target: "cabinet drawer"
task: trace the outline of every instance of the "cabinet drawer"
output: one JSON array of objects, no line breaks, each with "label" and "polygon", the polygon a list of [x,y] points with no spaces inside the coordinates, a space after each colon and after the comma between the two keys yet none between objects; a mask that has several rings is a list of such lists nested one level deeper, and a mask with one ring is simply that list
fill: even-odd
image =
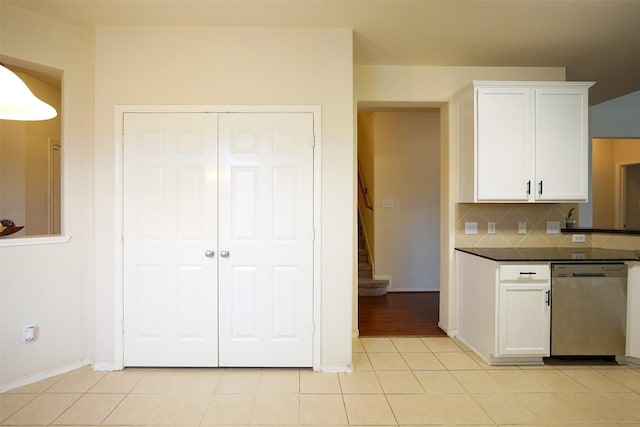
[{"label": "cabinet drawer", "polygon": [[500,265],[499,280],[502,281],[509,281],[520,280],[524,281],[543,280],[550,280],[550,264],[514,264],[512,265]]}]

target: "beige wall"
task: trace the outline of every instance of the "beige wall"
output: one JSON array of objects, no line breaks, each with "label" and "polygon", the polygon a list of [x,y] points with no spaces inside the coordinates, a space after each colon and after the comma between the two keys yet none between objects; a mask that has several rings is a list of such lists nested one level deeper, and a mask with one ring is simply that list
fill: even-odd
[{"label": "beige wall", "polygon": [[[0,219],[12,219],[16,224],[24,225],[26,216],[26,146],[25,142],[27,122],[17,121],[13,122],[0,119]],[[14,236],[24,237],[25,231],[23,230]]]},{"label": "beige wall", "polygon": [[614,179],[614,163],[613,159],[614,151],[614,147],[613,140],[607,139],[592,139],[592,178],[591,182],[592,190],[593,221],[594,227],[601,228],[615,228]]},{"label": "beige wall", "polygon": [[[6,240],[0,239],[0,351],[0,389],[59,372],[91,361],[93,349],[93,290],[92,284],[93,214],[90,202],[93,198],[92,184],[93,136],[93,40],[90,32],[39,16],[0,2],[0,55],[11,60],[11,64],[20,65],[21,61],[59,70],[64,73],[62,96],[64,104],[62,110],[63,122],[61,132],[65,147],[63,155],[64,232],[72,238],[66,243],[7,246]],[[23,344],[20,339],[22,325],[33,322],[39,326],[38,340],[30,344]]]},{"label": "beige wall", "polygon": [[353,98],[352,35],[350,30],[317,30],[243,29],[196,27],[98,27],[96,31],[95,175],[96,251],[96,364],[107,367],[114,363],[114,329],[116,308],[114,300],[116,286],[122,286],[115,272],[117,244],[118,201],[114,190],[119,184],[114,113],[116,105],[180,104],[195,105],[295,105],[320,105],[322,110],[321,159],[322,238],[321,269],[321,328],[322,340],[320,365],[325,369],[343,369],[351,363],[352,292],[355,285],[355,199],[355,158]]},{"label": "beige wall", "polygon": [[456,137],[455,118],[455,108],[449,101],[454,93],[473,80],[538,80],[561,81],[565,80],[565,68],[471,67],[355,66],[355,102],[382,105],[389,103],[442,103],[441,115],[446,122],[441,123],[441,168],[442,172],[441,209],[441,230],[440,307],[440,327],[454,335],[457,325],[457,294],[455,286],[454,264],[455,231],[456,215],[455,203],[456,185],[456,155],[454,142]]},{"label": "beige wall", "polygon": [[[371,114],[373,131],[371,136],[373,149],[372,177],[367,180],[374,183],[375,191],[372,195],[375,244],[373,253],[375,278],[385,278],[390,280],[389,291],[414,291],[435,290],[439,289],[440,179],[440,118],[438,112],[403,111],[399,112],[376,112]],[[382,200],[393,200],[393,208],[382,208]]]}]

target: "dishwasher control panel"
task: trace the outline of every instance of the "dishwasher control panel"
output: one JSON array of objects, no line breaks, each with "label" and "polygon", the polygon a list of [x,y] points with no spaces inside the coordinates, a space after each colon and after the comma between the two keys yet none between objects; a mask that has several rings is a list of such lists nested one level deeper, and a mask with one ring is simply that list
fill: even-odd
[{"label": "dishwasher control panel", "polygon": [[555,264],[552,264],[552,277],[556,278],[565,277],[627,277],[627,265],[623,263],[579,263]]}]

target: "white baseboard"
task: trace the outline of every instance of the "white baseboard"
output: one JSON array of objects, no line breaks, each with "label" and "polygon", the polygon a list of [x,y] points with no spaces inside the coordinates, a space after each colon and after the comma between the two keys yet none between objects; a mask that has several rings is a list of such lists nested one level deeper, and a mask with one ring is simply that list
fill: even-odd
[{"label": "white baseboard", "polygon": [[628,364],[636,366],[640,366],[640,358],[630,356],[626,356],[625,359]]},{"label": "white baseboard", "polygon": [[116,371],[123,370],[120,368],[116,368],[114,364],[112,363],[106,363],[102,362],[104,363],[94,363],[92,367],[94,371]]},{"label": "white baseboard", "polygon": [[353,372],[353,368],[351,364],[347,364],[345,365],[325,365],[320,367],[316,372],[323,373],[349,373]]},{"label": "white baseboard", "polygon": [[0,385],[0,393],[1,393],[30,384],[75,370],[91,364],[91,360],[88,358],[80,361],[56,368],[35,373]]},{"label": "white baseboard", "polygon": [[420,289],[412,288],[403,288],[401,287],[397,288],[390,285],[387,291],[390,292],[439,292],[439,287],[429,288],[418,288]]},{"label": "white baseboard", "polygon": [[457,337],[457,329],[448,329],[442,322],[438,322],[438,327],[444,331],[450,337]]}]

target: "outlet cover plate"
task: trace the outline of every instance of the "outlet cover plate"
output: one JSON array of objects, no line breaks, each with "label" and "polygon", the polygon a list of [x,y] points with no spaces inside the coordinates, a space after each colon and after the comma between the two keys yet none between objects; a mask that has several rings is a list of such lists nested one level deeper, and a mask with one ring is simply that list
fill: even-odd
[{"label": "outlet cover plate", "polygon": [[527,225],[526,221],[520,221],[518,224],[518,234],[526,234],[527,230]]},{"label": "outlet cover plate", "polygon": [[494,222],[488,222],[488,234],[495,234],[496,232],[496,223]]},{"label": "outlet cover plate", "polygon": [[572,237],[572,242],[575,243],[585,243],[586,241],[586,235],[584,234],[573,234]]},{"label": "outlet cover plate", "polygon": [[548,221],[547,224],[547,234],[559,234],[560,232],[560,222],[558,221]]},{"label": "outlet cover plate", "polygon": [[465,234],[478,234],[478,223],[476,222],[465,222]]}]

